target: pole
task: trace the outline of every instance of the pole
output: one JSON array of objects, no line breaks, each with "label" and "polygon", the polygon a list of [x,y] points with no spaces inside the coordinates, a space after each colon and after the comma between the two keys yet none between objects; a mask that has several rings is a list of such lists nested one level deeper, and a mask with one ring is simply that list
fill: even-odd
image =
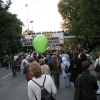
[{"label": "pole", "polygon": [[25,4],[26,8],[27,17],[27,21],[28,31],[29,34],[29,28],[28,19],[28,15],[27,6],[29,5]]},{"label": "pole", "polygon": [[32,24],[32,29],[33,32],[33,24],[32,23],[34,22],[35,21],[30,21],[31,25]]}]

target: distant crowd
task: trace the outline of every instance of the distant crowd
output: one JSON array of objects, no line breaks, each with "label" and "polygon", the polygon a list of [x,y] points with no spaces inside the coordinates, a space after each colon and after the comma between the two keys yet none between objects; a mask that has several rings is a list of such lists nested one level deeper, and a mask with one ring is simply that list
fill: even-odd
[{"label": "distant crowd", "polygon": [[[7,68],[5,69],[12,69],[13,77],[17,77],[17,73],[26,74],[26,78],[28,85],[28,95],[30,100],[40,100],[42,94],[41,94],[40,90],[41,90],[39,86],[37,86],[37,82],[41,87],[43,84],[43,80],[46,78],[44,86],[51,94],[52,91],[52,94],[55,98],[56,96],[57,90],[59,90],[60,84],[60,73],[62,76],[65,84],[65,88],[70,88],[71,86],[71,81],[74,85],[75,89],[74,100],[97,100],[97,94],[100,95],[100,69],[97,73],[96,76],[91,75],[90,73],[91,65],[94,66],[94,69],[97,65],[97,63],[100,67],[100,52],[98,53],[98,57],[95,62],[95,64],[94,65],[89,54],[88,53],[88,48],[83,48],[85,49],[77,50],[56,50],[46,51],[45,53],[41,54],[40,54],[35,51],[34,51],[31,53],[24,53],[23,55],[19,55],[19,57],[16,53],[14,56],[13,55],[9,61],[7,56],[6,58],[5,58],[3,63],[1,64]],[[52,77],[54,78],[54,82],[53,83]]]}]

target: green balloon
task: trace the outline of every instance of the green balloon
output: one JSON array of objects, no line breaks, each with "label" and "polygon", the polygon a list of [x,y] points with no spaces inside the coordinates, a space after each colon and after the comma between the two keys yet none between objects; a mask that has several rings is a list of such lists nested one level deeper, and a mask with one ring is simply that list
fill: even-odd
[{"label": "green balloon", "polygon": [[46,37],[44,35],[40,34],[41,35],[37,35],[34,39],[32,43],[33,46],[38,53],[43,53],[45,50],[46,52],[46,50],[48,46],[48,41]]}]

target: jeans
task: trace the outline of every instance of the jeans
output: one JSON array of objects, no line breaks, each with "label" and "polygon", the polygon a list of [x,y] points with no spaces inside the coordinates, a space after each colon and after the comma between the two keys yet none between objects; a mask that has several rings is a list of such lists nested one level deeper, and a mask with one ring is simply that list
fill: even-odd
[{"label": "jeans", "polygon": [[9,69],[9,65],[6,65],[6,69]]},{"label": "jeans", "polygon": [[64,77],[64,81],[66,86],[67,87],[71,86],[70,77],[70,75],[66,75],[68,76]]},{"label": "jeans", "polygon": [[21,73],[20,72],[20,66],[17,66],[17,72]]},{"label": "jeans", "polygon": [[16,76],[17,69],[16,68],[12,68],[13,77],[14,76]]},{"label": "jeans", "polygon": [[100,94],[100,81],[97,80],[98,88],[97,93]]},{"label": "jeans", "polygon": [[60,84],[59,80],[60,72],[54,72],[52,73],[55,81],[55,85],[58,89]]}]

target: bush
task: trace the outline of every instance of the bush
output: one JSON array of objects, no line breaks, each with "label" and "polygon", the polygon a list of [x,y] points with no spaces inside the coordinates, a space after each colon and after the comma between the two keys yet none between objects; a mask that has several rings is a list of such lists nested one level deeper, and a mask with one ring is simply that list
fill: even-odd
[{"label": "bush", "polygon": [[98,58],[98,52],[100,52],[100,47],[98,45],[95,49],[94,47],[94,50],[90,53],[94,61]]},{"label": "bush", "polygon": [[98,56],[98,52],[96,51],[95,51],[91,52],[91,53],[93,60],[97,60],[96,59]]}]

